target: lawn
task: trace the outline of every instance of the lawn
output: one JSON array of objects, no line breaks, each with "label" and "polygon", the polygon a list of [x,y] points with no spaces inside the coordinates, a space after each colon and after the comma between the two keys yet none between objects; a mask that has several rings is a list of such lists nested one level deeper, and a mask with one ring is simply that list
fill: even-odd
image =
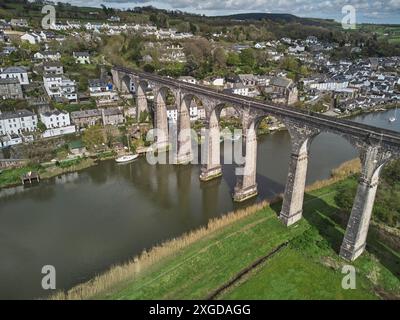
[{"label": "lawn", "polygon": [[275,256],[260,269],[255,272],[244,282],[220,297],[220,299],[251,299],[255,300],[260,299],[328,299],[376,299],[377,297],[369,287],[368,282],[363,279],[357,283],[358,287],[356,290],[343,290],[341,286],[343,275],[340,273],[316,261],[310,260],[309,257],[294,249],[288,248]]},{"label": "lawn", "polygon": [[[153,262],[149,265],[131,264],[131,271],[123,273],[124,267],[116,268],[80,288],[74,288],[68,298],[115,299],[205,299],[233,279],[243,270],[281,245],[287,243],[283,248],[247,273],[236,282],[215,296],[216,299],[365,299],[396,298],[400,297],[400,255],[373,235],[369,237],[368,251],[355,262],[357,288],[353,290],[343,290],[341,284],[344,276],[341,271],[343,266],[349,263],[341,259],[337,254],[343,237],[343,216],[335,203],[335,196],[340,188],[357,183],[353,177],[330,186],[306,194],[304,209],[304,219],[292,227],[286,228],[277,218],[281,203],[264,208],[204,235],[197,240],[189,243]],[[124,278],[118,278],[118,274],[124,274]],[[57,298],[67,298],[61,295]]]}]

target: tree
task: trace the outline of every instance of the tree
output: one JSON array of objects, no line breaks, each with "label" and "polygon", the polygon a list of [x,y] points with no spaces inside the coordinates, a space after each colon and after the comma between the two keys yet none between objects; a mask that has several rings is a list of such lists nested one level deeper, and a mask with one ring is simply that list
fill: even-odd
[{"label": "tree", "polygon": [[238,66],[240,63],[240,58],[238,54],[231,52],[229,52],[227,56],[226,62],[228,66]]},{"label": "tree", "polygon": [[224,48],[219,47],[214,50],[213,55],[214,65],[218,68],[222,68],[226,67],[227,59]]},{"label": "tree", "polygon": [[91,127],[90,127],[85,130],[82,137],[82,140],[86,148],[90,150],[93,150],[97,148],[105,142],[103,131],[101,127],[102,126],[96,125]]},{"label": "tree", "polygon": [[242,50],[239,56],[240,56],[240,61],[242,65],[251,67],[252,68],[254,67],[256,63],[255,54],[253,49],[249,48],[250,49],[246,49]]},{"label": "tree", "polygon": [[39,120],[37,124],[37,126],[38,130],[42,133],[46,131],[47,129],[46,125],[40,120]]}]

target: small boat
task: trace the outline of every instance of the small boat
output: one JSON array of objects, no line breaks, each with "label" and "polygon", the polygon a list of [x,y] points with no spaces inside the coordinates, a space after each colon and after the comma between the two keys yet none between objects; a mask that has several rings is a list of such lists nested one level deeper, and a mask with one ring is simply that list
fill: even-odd
[{"label": "small boat", "polygon": [[126,154],[128,155],[124,155],[120,157],[116,158],[116,162],[119,163],[124,163],[132,161],[138,158],[140,156],[137,154]]},{"label": "small boat", "polygon": [[390,123],[392,123],[396,121],[397,119],[397,107],[395,110],[394,116],[393,116],[388,119]]},{"label": "small boat", "polygon": [[[115,159],[117,160],[114,160],[118,163],[126,163],[134,160],[138,158],[139,156],[139,154],[135,154],[130,153],[127,154],[126,154]],[[130,144],[128,135],[127,134],[128,148],[129,152],[130,152]]]}]

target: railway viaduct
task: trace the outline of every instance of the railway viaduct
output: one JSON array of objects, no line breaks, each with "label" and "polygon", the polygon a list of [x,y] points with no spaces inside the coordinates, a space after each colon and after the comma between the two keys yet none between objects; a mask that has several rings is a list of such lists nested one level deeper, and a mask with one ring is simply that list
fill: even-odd
[{"label": "railway viaduct", "polygon": [[[280,216],[281,221],[288,226],[292,225],[302,218],[302,212],[310,145],[313,139],[324,131],[339,135],[351,143],[358,152],[362,167],[357,192],[340,251],[340,256],[349,261],[355,260],[364,250],[380,174],[384,165],[392,159],[400,156],[400,134],[392,131],[334,118],[281,105],[276,105],[258,101],[252,98],[222,93],[209,87],[191,84],[166,77],[136,71],[122,67],[113,67],[112,73],[114,84],[119,91],[130,92],[132,83],[135,88],[138,115],[149,108],[145,92],[148,87],[152,88],[154,95],[153,109],[154,113],[154,127],[163,132],[168,133],[167,108],[167,92],[173,93],[178,110],[177,130],[190,129],[189,107],[193,99],[199,99],[206,111],[206,126],[210,135],[206,141],[207,159],[202,165],[200,179],[204,181],[210,180],[222,174],[220,160],[220,134],[219,121],[222,109],[226,106],[234,107],[242,123],[243,135],[242,143],[245,160],[243,167],[245,174],[237,177],[237,182],[234,190],[233,199],[240,202],[257,195],[256,169],[257,163],[257,144],[256,131],[260,123],[265,117],[272,116],[281,121],[287,128],[291,137],[292,145],[287,179]],[[178,162],[187,163],[191,156],[187,143],[190,138],[178,134],[177,155]],[[168,134],[157,136],[157,147],[162,148],[168,144]]]}]

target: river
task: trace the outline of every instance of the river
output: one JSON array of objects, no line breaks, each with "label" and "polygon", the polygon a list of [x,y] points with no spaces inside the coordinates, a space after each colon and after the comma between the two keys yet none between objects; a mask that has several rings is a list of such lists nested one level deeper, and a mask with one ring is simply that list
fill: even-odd
[{"label": "river", "polygon": [[[208,220],[240,207],[232,202],[231,195],[236,179],[233,166],[223,166],[223,178],[207,183],[199,183],[199,166],[149,165],[144,157],[130,164],[118,165],[111,161],[102,162],[98,165],[77,173],[68,174],[42,182],[36,186],[28,188],[19,187],[0,190],[0,299],[28,299],[44,297],[50,293],[41,288],[42,270],[43,265],[53,265],[56,269],[57,289],[67,289],[79,283],[86,281],[116,264],[126,262],[138,253],[159,243],[205,224]],[[257,176],[259,193],[258,197],[245,203],[247,205],[283,192],[286,179],[290,150],[290,137],[286,131],[280,131],[259,139]],[[307,184],[330,177],[330,171],[345,161],[356,158],[356,152],[351,145],[342,138],[331,134],[322,134],[313,141],[311,148]],[[354,121],[400,131],[400,122],[389,124],[388,119],[394,111],[355,116]]]}]

